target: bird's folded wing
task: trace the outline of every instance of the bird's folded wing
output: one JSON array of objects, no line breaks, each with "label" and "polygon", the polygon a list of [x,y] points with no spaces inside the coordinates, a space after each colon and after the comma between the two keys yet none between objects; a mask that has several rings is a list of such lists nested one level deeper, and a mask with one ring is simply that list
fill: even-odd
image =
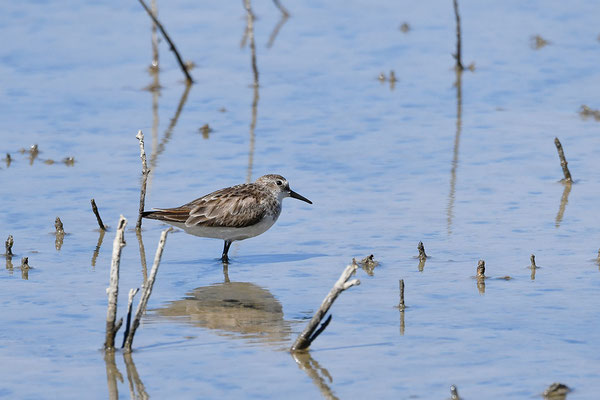
[{"label": "bird's folded wing", "polygon": [[209,195],[194,201],[187,218],[185,222],[186,226],[226,227],[241,228],[251,226],[261,221],[267,210],[266,206],[260,203],[257,197],[253,196],[211,196]]}]

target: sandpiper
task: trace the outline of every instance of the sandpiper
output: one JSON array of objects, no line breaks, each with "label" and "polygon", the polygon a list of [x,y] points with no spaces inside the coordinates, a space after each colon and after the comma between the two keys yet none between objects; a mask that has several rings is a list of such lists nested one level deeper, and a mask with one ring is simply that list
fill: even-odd
[{"label": "sandpiper", "polygon": [[312,205],[311,201],[290,189],[288,181],[280,175],[274,174],[268,174],[259,178],[253,183],[242,184],[218,190],[176,208],[158,209],[143,212],[142,216],[146,218],[160,220],[184,230],[188,233],[199,237],[218,238],[224,240],[224,246],[221,261],[225,263],[229,263],[228,252],[232,241],[247,239],[264,233],[275,223],[281,212],[282,200],[287,197],[297,198]]}]

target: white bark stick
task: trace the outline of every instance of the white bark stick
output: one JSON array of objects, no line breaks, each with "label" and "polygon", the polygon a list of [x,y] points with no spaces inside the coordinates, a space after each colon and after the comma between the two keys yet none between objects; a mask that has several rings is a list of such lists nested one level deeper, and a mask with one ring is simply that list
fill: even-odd
[{"label": "white bark stick", "polygon": [[126,352],[131,352],[133,339],[136,331],[139,326],[141,318],[146,309],[147,304],[152,291],[153,285],[155,280],[165,244],[166,242],[167,234],[174,228],[168,228],[162,232],[156,252],[154,261],[148,280],[143,288],[142,293],[131,328],[125,342],[124,347]]},{"label": "white bark stick", "polygon": [[143,133],[140,129],[135,137],[139,140],[140,150],[140,156],[142,163],[142,181],[140,195],[140,201],[138,217],[136,225],[136,230],[140,230],[142,222],[142,214],[144,210],[145,204],[145,200],[147,180],[148,175],[150,171],[147,166],[146,155],[144,145],[144,137]]},{"label": "white bark stick", "polygon": [[291,348],[291,352],[306,350],[310,345],[322,331],[329,322],[330,318],[326,320],[319,330],[317,330],[319,324],[340,293],[355,285],[359,285],[360,281],[356,279],[349,281],[350,277],[355,273],[358,267],[356,263],[347,266],[322,303],[320,307],[317,311],[301,334],[298,337]]},{"label": "white bark stick", "polygon": [[113,244],[113,249],[110,274],[110,285],[107,289],[108,300],[108,304],[106,326],[106,338],[104,346],[105,350],[110,350],[114,349],[114,341],[117,330],[116,319],[118,294],[119,272],[121,252],[122,249],[125,245],[124,236],[124,232],[127,221],[121,214],[118,227]]}]

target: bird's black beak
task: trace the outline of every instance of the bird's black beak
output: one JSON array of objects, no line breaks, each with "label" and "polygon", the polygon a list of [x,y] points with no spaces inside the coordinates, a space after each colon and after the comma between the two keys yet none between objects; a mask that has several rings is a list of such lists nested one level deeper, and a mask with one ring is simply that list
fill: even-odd
[{"label": "bird's black beak", "polygon": [[290,189],[289,192],[290,197],[306,202],[310,204],[314,204],[311,201],[299,194]]}]

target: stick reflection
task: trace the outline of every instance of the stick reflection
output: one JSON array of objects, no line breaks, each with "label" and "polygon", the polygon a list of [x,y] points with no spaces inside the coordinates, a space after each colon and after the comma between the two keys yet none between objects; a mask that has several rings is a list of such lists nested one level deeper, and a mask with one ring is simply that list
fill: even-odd
[{"label": "stick reflection", "polygon": [[557,229],[560,225],[562,221],[568,200],[569,195],[571,191],[572,186],[572,182],[568,181],[563,181],[565,182],[562,182],[564,186],[564,190],[562,195],[558,212],[556,218],[555,222],[555,226]]},{"label": "stick reflection", "polygon": [[455,81],[457,103],[456,120],[456,131],[454,143],[452,166],[451,170],[450,189],[447,211],[447,230],[449,235],[452,234],[452,223],[454,215],[454,209],[457,173],[456,175],[459,159],[459,151],[460,139],[462,128],[462,70],[456,67],[456,83]]},{"label": "stick reflection", "polygon": [[317,388],[318,388],[325,399],[338,399],[330,388],[328,384],[333,383],[333,378],[325,368],[321,367],[319,363],[311,356],[310,352],[292,352],[291,354],[299,368],[305,372],[311,379]]}]

